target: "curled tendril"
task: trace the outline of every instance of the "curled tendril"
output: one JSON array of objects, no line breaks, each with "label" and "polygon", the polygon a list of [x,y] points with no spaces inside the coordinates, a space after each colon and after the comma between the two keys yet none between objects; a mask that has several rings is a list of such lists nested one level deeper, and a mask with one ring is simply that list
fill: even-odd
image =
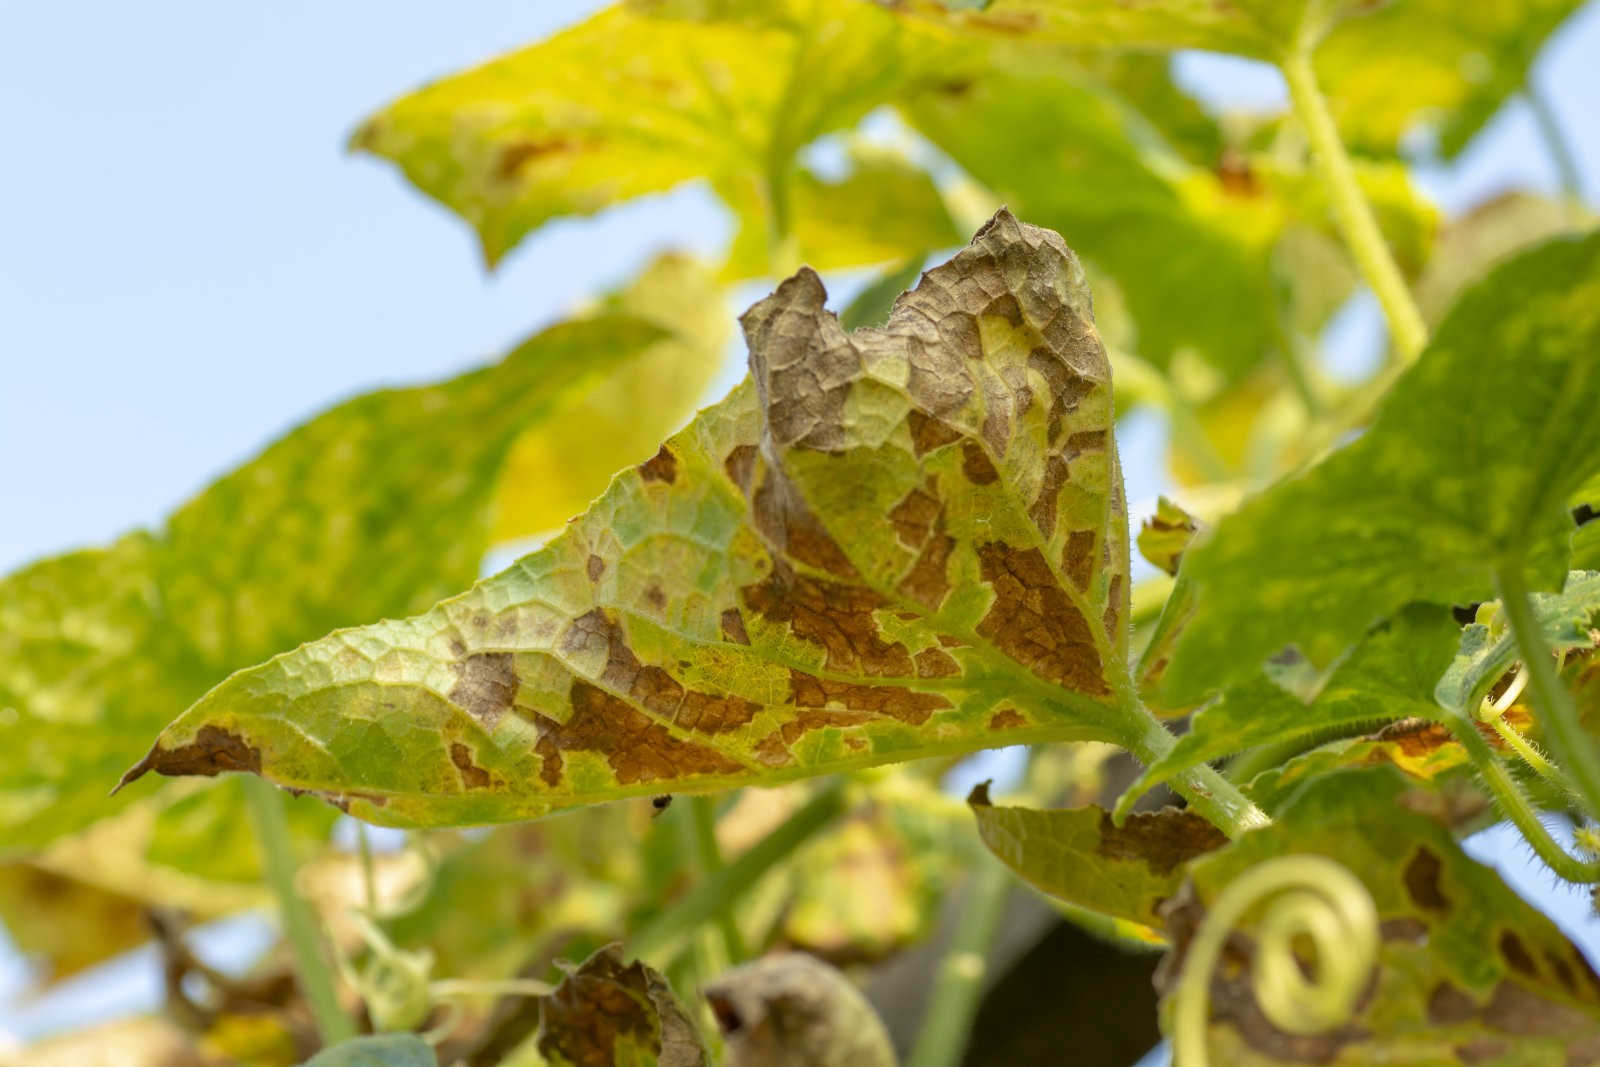
[{"label": "curled tendril", "polygon": [[[1285,1033],[1308,1034],[1326,1031],[1351,1019],[1377,959],[1379,932],[1376,908],[1365,886],[1343,866],[1321,856],[1296,855],[1276,858],[1248,870],[1220,893],[1190,944],[1176,992],[1173,1035],[1177,1067],[1206,1067],[1210,983],[1228,935],[1250,909],[1265,902],[1266,909],[1257,927],[1252,989],[1265,1018]],[[1312,978],[1305,974],[1294,951],[1297,942],[1309,941],[1315,952]]]}]

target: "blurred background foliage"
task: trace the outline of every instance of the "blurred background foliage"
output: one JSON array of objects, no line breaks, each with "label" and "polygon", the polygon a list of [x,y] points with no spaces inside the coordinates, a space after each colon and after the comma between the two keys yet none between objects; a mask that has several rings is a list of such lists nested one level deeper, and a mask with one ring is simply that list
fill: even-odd
[{"label": "blurred background foliage", "polygon": [[[158,946],[168,1003],[163,1017],[112,1022],[19,1053],[18,1063],[293,1064],[315,1048],[307,1010],[293,992],[282,947],[266,938],[245,970],[222,974],[185,947],[189,926],[260,910],[267,898],[239,781],[144,782],[112,799],[107,792],[167,720],[231,672],[335,628],[416,612],[556,529],[602,490],[613,472],[647,458],[725,376],[734,316],[750,295],[806,262],[839,280],[848,325],[880,322],[891,298],[999,206],[1061,232],[1088,268],[1124,415],[1158,412],[1171,428],[1162,473],[1204,522],[1361,424],[1370,391],[1328,360],[1327,328],[1363,289],[1292,115],[1209,111],[1173,77],[1173,49],[1207,48],[1260,58],[1271,46],[1234,28],[1121,18],[1118,6],[1015,0],[980,10],[842,0],[634,0],[608,7],[551,37],[403,96],[359,124],[350,147],[383,158],[472,227],[491,266],[550,224],[700,181],[736,220],[720,259],[671,252],[488,364],[442,382],[357,395],[295,428],[148,531],[24,566],[0,581],[0,915],[33,972],[29,998],[146,941]],[[626,934],[684,990],[731,964],[724,947],[795,946],[861,971],[902,1047],[915,1035],[927,988],[927,953],[979,891],[973,871],[994,866],[954,788],[972,769],[919,765],[829,782],[656,806],[630,802],[497,830],[383,835],[375,855],[364,833],[308,797],[287,805],[305,890],[363,982],[392,983],[397,952],[437,979],[537,978]],[[1319,72],[1381,228],[1428,319],[1497,260],[1543,237],[1593,224],[1568,163],[1556,195],[1515,188],[1448,214],[1418,190],[1411,167],[1454,160],[1512,99],[1539,100],[1529,70],[1576,0],[1470,4],[1401,0],[1332,27],[1318,54]],[[1081,746],[1036,759],[1020,789],[1040,804],[1107,800],[1130,771],[1097,747]],[[476,998],[451,1017],[443,1062],[497,1063],[532,1032],[516,1004]],[[995,974],[1036,966],[1035,947],[1100,968],[1102,942],[1049,933],[1059,915],[1021,896],[994,948]],[[1154,1039],[1148,957],[1135,957],[1121,994],[1144,1006],[1077,1062],[1126,1063]],[[692,892],[777,836],[786,850],[711,908]],[[1149,625],[1171,580],[1148,566],[1134,605]]]}]

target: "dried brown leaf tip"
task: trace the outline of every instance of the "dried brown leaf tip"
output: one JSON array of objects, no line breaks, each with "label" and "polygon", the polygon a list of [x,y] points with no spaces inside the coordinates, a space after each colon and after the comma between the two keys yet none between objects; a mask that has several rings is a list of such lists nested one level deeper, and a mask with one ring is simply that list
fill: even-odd
[{"label": "dried brown leaf tip", "polygon": [[1176,575],[1184,553],[1198,531],[1199,525],[1196,519],[1182,508],[1163,495],[1158,501],[1156,514],[1142,521],[1137,540],[1137,548],[1144,559],[1170,575]]}]

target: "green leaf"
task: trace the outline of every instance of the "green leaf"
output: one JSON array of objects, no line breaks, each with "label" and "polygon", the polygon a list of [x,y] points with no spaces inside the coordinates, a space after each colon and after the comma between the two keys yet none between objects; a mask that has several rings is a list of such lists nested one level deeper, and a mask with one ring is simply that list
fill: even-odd
[{"label": "green leaf", "polygon": [[[1474,701],[1482,698],[1489,685],[1509,668],[1518,655],[1515,640],[1502,616],[1488,622],[1476,621],[1463,629],[1458,652],[1439,681],[1433,696],[1441,707],[1471,716],[1476,712]],[[1592,645],[1592,626],[1600,608],[1600,572],[1572,571],[1559,594],[1532,594],[1533,608],[1547,646],[1557,653]]]},{"label": "green leaf", "polygon": [[1175,948],[1158,982],[1169,995],[1188,942],[1221,890],[1255,865],[1286,854],[1319,854],[1340,863],[1364,884],[1376,905],[1381,942],[1373,987],[1346,1024],[1319,1033],[1287,1035],[1262,1014],[1249,987],[1262,918],[1271,903],[1254,908],[1229,944],[1226,966],[1211,974],[1211,1062],[1251,1065],[1315,1062],[1448,1064],[1476,1057],[1480,1062],[1551,1063],[1580,1062],[1592,1055],[1594,1034],[1600,1026],[1600,977],[1552,923],[1512,892],[1493,870],[1467,858],[1448,829],[1414,810],[1399,775],[1387,770],[1338,775],[1309,785],[1273,824],[1190,863],[1191,884],[1166,913]]},{"label": "green leaf", "polygon": [[1420,309],[1430,324],[1438,324],[1462,291],[1482,278],[1490,269],[1514,255],[1548,239],[1574,229],[1568,210],[1556,199],[1514,190],[1489,199],[1441,227],[1434,251],[1416,282],[1415,293]]},{"label": "green leaf", "polygon": [[1554,588],[1564,577],[1572,524],[1566,500],[1600,464],[1600,358],[1600,241],[1600,237],[1551,242],[1500,267],[1456,304],[1419,361],[1394,384],[1367,433],[1315,466],[1246,502],[1190,551],[1184,569],[1197,588],[1198,611],[1180,639],[1164,679],[1174,702],[1255,671],[1267,656],[1292,643],[1316,666],[1327,665],[1371,625],[1413,599],[1445,604],[1479,602],[1492,594],[1492,569],[1508,562],[1523,564],[1540,588]]},{"label": "green leaf", "polygon": [[700,178],[758,189],[761,200],[746,224],[783,238],[795,213],[789,201],[797,151],[824,133],[849,128],[906,82],[947,70],[958,58],[949,44],[916,31],[874,5],[852,0],[821,0],[792,18],[781,4],[692,5],[663,13],[698,17],[652,18],[650,4],[614,6],[546,40],[422,88],[368,119],[352,138],[352,145],[396,161],[409,179],[474,225],[490,264],[551,218],[594,213],[618,202]]},{"label": "green leaf", "polygon": [[1136,729],[1112,699],[1127,662],[1127,535],[1106,358],[1094,331],[1081,269],[1057,236],[1000,214],[961,252],[899,301],[886,328],[846,335],[828,311],[817,275],[803,270],[743,316],[755,377],[665,445],[653,460],[619,476],[602,500],[549,545],[422,616],[336,633],[229,679],[170,726],[129,778],[150,770],[182,774],[248,767],[280,784],[326,796],[371,820],[404,825],[510,820],[630,795],[714,789],[1045,738],[1125,738]]},{"label": "green leaf", "polygon": [[1393,619],[1379,625],[1343,660],[1309,703],[1284,688],[1266,674],[1227,689],[1219,700],[1195,713],[1188,732],[1166,757],[1149,767],[1123,797],[1124,804],[1189,767],[1258,746],[1316,738],[1343,729],[1411,717],[1437,718],[1440,710],[1433,700],[1434,688],[1456,653],[1460,632],[1448,609],[1420,604],[1406,607]]},{"label": "green leaf", "polygon": [[985,845],[1010,868],[1037,889],[1075,908],[1112,919],[1115,932],[1128,939],[1156,945],[1165,942],[1160,908],[1182,885],[1185,863],[1226,843],[1227,837],[1198,815],[1172,808],[1129,816],[1120,827],[1114,824],[1110,813],[1097,806],[1050,810],[991,806],[986,786],[978,786],[968,799]]},{"label": "green leaf", "polygon": [[1316,44],[1316,66],[1324,91],[1330,96],[1343,137],[1358,148],[1387,153],[1397,152],[1402,139],[1422,129],[1436,133],[1446,158],[1455,156],[1504,102],[1526,84],[1530,67],[1547,39],[1583,0],[1519,0],[1515,3],[1459,3],[1454,0],[1401,0],[1386,4],[1349,0],[1320,3],[1309,0],[1241,0],[1224,4],[1179,0],[996,0],[981,12],[960,12],[960,0],[902,0],[898,8],[930,14],[974,34],[1024,38],[1089,48],[1174,50],[1192,48],[1231,53],[1276,62],[1302,38]]},{"label": "green leaf", "polygon": [[[594,375],[663,338],[662,328],[631,315],[604,313],[554,326],[521,345],[503,361],[438,385],[380,391],[347,401],[293,431],[176,512],[160,535],[134,533],[112,545],[42,561],[0,580],[0,727],[8,741],[0,753],[0,848],[27,851],[110,814],[127,802],[106,799],[107,787],[161,725],[236,668],[340,625],[416,610],[473,580],[488,539],[491,505],[506,452],[521,431]],[[247,826],[233,822],[234,847],[250,851]]]},{"label": "green leaf", "polygon": [[350,1039],[319,1053],[304,1063],[301,1067],[435,1067],[437,1061],[432,1047],[420,1038],[411,1034],[387,1034]]},{"label": "green leaf", "polygon": [[[1116,91],[1049,52],[995,49],[983,71],[903,95],[898,106],[909,122],[1018,214],[1059,231],[1090,267],[1115,280],[1135,329],[1132,347],[1145,359],[1163,369],[1187,349],[1231,379],[1243,374],[1277,343],[1277,309],[1284,288],[1273,259],[1279,240],[1296,221],[1332,231],[1332,218],[1325,195],[1307,171],[1261,160],[1247,161],[1237,173],[1189,164],[1164,144],[1160,133]],[[1413,192],[1399,167],[1361,167],[1362,185],[1377,195],[1385,231],[1419,262],[1432,232],[1432,212]]]},{"label": "green leaf", "polygon": [[610,1063],[622,1067],[706,1067],[711,1062],[692,1021],[661,975],[639,961],[625,965],[620,946],[612,945],[598,951],[579,967],[571,968],[556,991],[541,999],[542,1015],[537,1046],[552,1067],[585,1067]]}]

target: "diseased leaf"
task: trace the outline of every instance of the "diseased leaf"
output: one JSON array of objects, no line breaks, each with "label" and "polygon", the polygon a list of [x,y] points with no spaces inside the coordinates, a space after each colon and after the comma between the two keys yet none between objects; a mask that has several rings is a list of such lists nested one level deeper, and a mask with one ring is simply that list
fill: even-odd
[{"label": "diseased leaf", "polygon": [[1196,584],[1198,611],[1181,637],[1165,676],[1169,698],[1176,701],[1255,671],[1267,656],[1291,643],[1319,667],[1330,662],[1372,624],[1413,599],[1445,604],[1476,602],[1491,596],[1493,568],[1509,562],[1524,564],[1538,588],[1554,588],[1564,575],[1572,524],[1565,501],[1600,465],[1600,340],[1600,237],[1553,241],[1500,267],[1458,302],[1421,358],[1388,392],[1372,426],[1357,441],[1249,501],[1189,551],[1184,572]]},{"label": "diseased leaf", "polygon": [[304,1063],[301,1067],[435,1067],[437,1061],[432,1047],[420,1038],[411,1034],[385,1034],[350,1039],[323,1051]]},{"label": "diseased leaf", "polygon": [[[1269,813],[1277,813],[1306,782],[1331,774],[1366,767],[1391,765],[1411,781],[1437,789],[1446,788],[1456,795],[1445,798],[1452,824],[1487,813],[1490,809],[1477,784],[1475,772],[1464,749],[1444,724],[1431,720],[1409,719],[1392,723],[1372,734],[1329,742],[1255,776],[1245,787],[1251,799]],[[1534,724],[1526,708],[1518,705],[1504,712],[1505,722],[1526,734]],[[1478,725],[1479,732],[1491,747],[1510,756],[1503,740],[1487,725]]]},{"label": "diseased leaf", "polygon": [[1195,518],[1167,497],[1160,496],[1155,515],[1141,522],[1141,528],[1136,540],[1140,555],[1147,561],[1170,575],[1177,575],[1182,556],[1199,529]]},{"label": "diseased leaf", "polygon": [[[0,850],[30,850],[114,812],[127,802],[106,800],[106,785],[136,756],[145,736],[236,668],[337,626],[415,610],[474,578],[487,543],[490,505],[506,451],[521,430],[586,380],[664,336],[660,327],[630,315],[603,314],[554,326],[524,343],[503,361],[438,385],[379,391],[344,403],[297,428],[179,510],[161,534],[132,533],[112,545],[42,561],[0,580],[0,759]],[[245,820],[221,826],[247,854],[253,851]]]},{"label": "diseased leaf", "polygon": [[891,1043],[880,1019],[860,991],[839,971],[804,953],[783,953],[768,956],[725,973],[705,991],[723,1034],[729,1067],[894,1067],[896,1062]]},{"label": "diseased leaf", "polygon": [[1438,324],[1462,291],[1504,260],[1541,242],[1574,229],[1567,211],[1559,201],[1532,193],[1513,191],[1491,198],[1441,226],[1434,252],[1417,280],[1414,291],[1420,309],[1429,323]]},{"label": "diseased leaf", "polygon": [[567,976],[555,991],[541,999],[542,1017],[537,1046],[552,1067],[598,1067],[609,1064],[633,1067],[707,1067],[710,1061],[693,1023],[661,975],[641,962],[624,963],[620,947],[614,944],[597,952],[580,966],[568,970]]},{"label": "diseased leaf", "polygon": [[856,0],[826,0],[805,5],[804,17],[790,17],[784,4],[678,5],[675,11],[653,3],[614,6],[548,39],[420,89],[367,120],[351,139],[354,146],[394,160],[417,186],[458,213],[477,230],[486,259],[493,264],[530,232],[556,216],[593,214],[607,206],[698,178],[761,187],[761,199],[745,223],[765,241],[768,228],[783,236],[796,216],[789,199],[797,151],[824,133],[850,127],[906,82],[945,73],[961,59],[949,43],[917,31],[876,6]]},{"label": "diseased leaf", "polygon": [[1257,907],[1229,943],[1224,962],[1211,976],[1209,1050],[1213,1062],[1244,1065],[1299,1063],[1584,1063],[1600,1054],[1600,980],[1584,957],[1550,922],[1508,888],[1494,871],[1467,858],[1448,829],[1411,809],[1401,778],[1391,770],[1341,774],[1310,784],[1271,826],[1250,833],[1189,865],[1191,883],[1165,912],[1174,947],[1157,979],[1164,996],[1171,993],[1190,940],[1218,893],[1250,867],[1285,854],[1323,855],[1341,864],[1364,884],[1376,905],[1381,942],[1374,983],[1346,1024],[1318,1033],[1289,1035],[1276,1028],[1261,1011],[1248,985],[1256,957],[1256,925],[1266,906]]},{"label": "diseased leaf", "polygon": [[1376,626],[1336,669],[1309,703],[1264,674],[1225,690],[1220,699],[1195,713],[1188,732],[1166,757],[1149,767],[1124,796],[1125,803],[1189,767],[1262,745],[1327,736],[1331,732],[1413,717],[1436,719],[1441,711],[1433,700],[1435,685],[1454,657],[1461,634],[1448,609],[1420,604],[1406,607],[1393,619]]},{"label": "diseased leaf", "polygon": [[986,786],[979,786],[968,799],[985,845],[1009,867],[1037,889],[1076,908],[1113,918],[1119,932],[1130,939],[1158,945],[1164,938],[1160,907],[1182,885],[1185,863],[1226,843],[1227,838],[1207,821],[1193,813],[1170,808],[1155,812],[1132,814],[1120,827],[1114,824],[1110,812],[1096,806],[1050,810],[991,806]]},{"label": "diseased leaf", "polygon": [[803,270],[743,316],[755,380],[703,414],[648,462],[619,476],[598,504],[546,547],[422,616],[333,634],[229,679],[168,728],[129,778],[150,770],[180,774],[249,768],[283,785],[318,793],[371,820],[400,824],[472,823],[521,818],[622,796],[713,789],[1044,738],[1099,739],[1127,736],[1130,726],[1111,698],[1127,659],[1127,530],[1111,420],[1109,373],[1079,266],[1057,236],[1000,213],[964,251],[899,300],[886,328],[845,334],[825,305],[820,280]]}]

